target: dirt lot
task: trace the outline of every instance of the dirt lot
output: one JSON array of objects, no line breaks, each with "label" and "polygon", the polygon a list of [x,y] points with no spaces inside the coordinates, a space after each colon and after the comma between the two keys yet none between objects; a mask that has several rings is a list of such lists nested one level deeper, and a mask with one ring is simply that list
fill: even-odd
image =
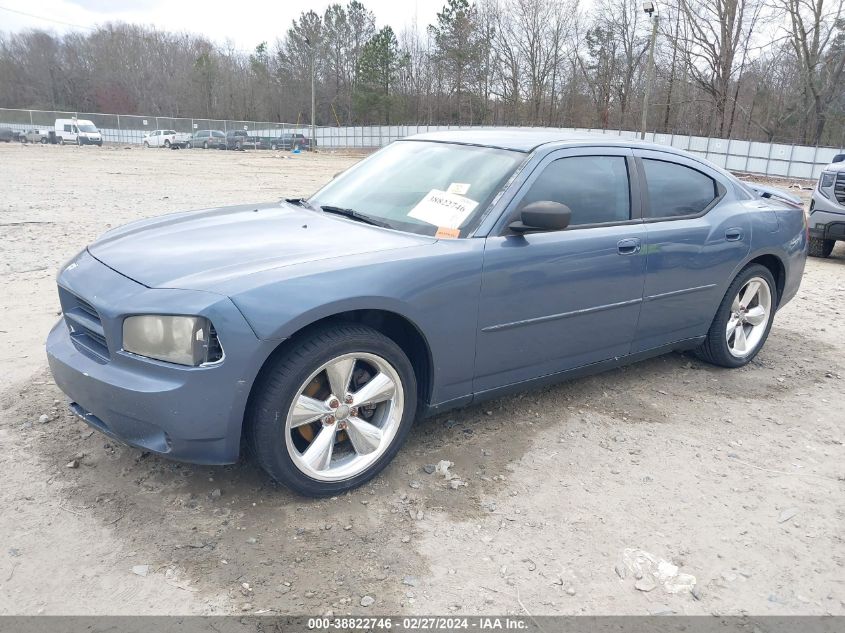
[{"label": "dirt lot", "polygon": [[[840,244],[830,261],[809,260],[800,295],[778,315],[767,345],[755,361],[741,370],[720,370],[678,353],[609,373],[462,410],[419,423],[399,457],[378,479],[346,496],[318,501],[301,499],[272,484],[250,462],[218,469],[174,464],[113,443],[70,416],[46,369],[43,342],[59,311],[53,279],[58,266],[106,228],[139,218],[183,209],[306,194],[359,157],[339,154],[299,155],[11,145],[0,147],[0,306],[0,370],[0,614],[141,613],[360,613],[703,614],[845,614],[845,415],[842,411],[845,369],[845,250]],[[656,588],[637,578],[631,567],[650,561],[639,549],[674,565],[661,568],[675,578]],[[454,491],[424,466],[448,459],[467,486]],[[695,576],[695,591],[667,592],[691,580],[683,574]],[[371,607],[360,606],[364,596],[375,598]]]}]

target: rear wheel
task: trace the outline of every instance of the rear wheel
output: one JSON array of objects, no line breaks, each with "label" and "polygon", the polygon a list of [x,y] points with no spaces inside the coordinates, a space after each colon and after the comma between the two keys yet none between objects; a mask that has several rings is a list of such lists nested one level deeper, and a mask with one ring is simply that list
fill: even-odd
[{"label": "rear wheel", "polygon": [[835,240],[829,240],[811,237],[809,240],[809,255],[813,257],[826,258],[830,256],[835,245]]},{"label": "rear wheel", "polygon": [[771,273],[765,266],[754,264],[744,268],[731,284],[722,301],[704,343],[696,351],[697,355],[704,360],[716,365],[733,368],[743,366],[752,360],[764,345],[771,327],[777,302],[777,290]]},{"label": "rear wheel", "polygon": [[57,141],[59,145],[64,145],[64,138],[60,136],[59,138],[58,136],[58,141]]},{"label": "rear wheel", "polygon": [[202,148],[204,149],[208,149],[208,143],[207,141],[203,143]]},{"label": "rear wheel", "polygon": [[43,137],[40,139],[40,143],[45,145],[49,142],[48,141],[47,137]]},{"label": "rear wheel", "polygon": [[408,433],[416,411],[416,381],[411,362],[395,342],[369,327],[350,324],[323,328],[304,338],[269,368],[256,388],[247,422],[248,445],[263,469],[277,481],[306,496],[334,495],[357,486],[374,477],[392,460]]}]

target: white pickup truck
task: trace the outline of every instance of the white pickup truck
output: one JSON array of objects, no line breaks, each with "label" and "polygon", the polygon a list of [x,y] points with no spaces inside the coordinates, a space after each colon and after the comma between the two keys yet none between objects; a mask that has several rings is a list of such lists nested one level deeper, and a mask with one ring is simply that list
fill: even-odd
[{"label": "white pickup truck", "polygon": [[145,134],[143,140],[144,147],[163,147],[173,149],[179,149],[187,147],[192,135],[185,133],[178,133],[173,130],[154,130]]}]

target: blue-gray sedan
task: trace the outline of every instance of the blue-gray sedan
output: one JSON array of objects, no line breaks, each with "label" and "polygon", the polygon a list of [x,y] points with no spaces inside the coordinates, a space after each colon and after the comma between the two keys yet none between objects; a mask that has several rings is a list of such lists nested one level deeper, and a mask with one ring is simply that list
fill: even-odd
[{"label": "blue-gray sedan", "polygon": [[372,478],[394,457],[416,418],[518,390],[610,368],[674,350],[695,350],[705,360],[724,367],[745,366],[764,346],[775,312],[798,291],[807,252],[807,228],[801,202],[778,190],[751,188],[705,160],[662,146],[604,137],[578,138],[551,132],[474,131],[423,135],[396,142],[344,172],[310,198],[182,213],[138,222],[108,232],[65,265],[57,276],[63,315],[48,337],[47,352],[56,383],[70,397],[72,409],[93,427],[132,446],[180,460],[216,465],[237,461],[242,440],[269,475],[305,495],[334,495]]}]

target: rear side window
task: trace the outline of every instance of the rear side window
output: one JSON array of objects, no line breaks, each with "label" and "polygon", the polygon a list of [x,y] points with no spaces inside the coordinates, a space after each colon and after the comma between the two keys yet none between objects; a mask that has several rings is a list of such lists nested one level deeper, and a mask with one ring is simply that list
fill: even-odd
[{"label": "rear side window", "polygon": [[558,159],[547,165],[532,185],[520,204],[520,208],[533,202],[552,201],[567,205],[573,211],[570,226],[579,225],[628,221],[631,216],[630,193],[626,159],[620,156],[577,156]]},{"label": "rear side window", "polygon": [[665,218],[700,214],[719,196],[716,181],[699,171],[677,163],[648,159],[643,159],[649,202],[648,217]]}]

